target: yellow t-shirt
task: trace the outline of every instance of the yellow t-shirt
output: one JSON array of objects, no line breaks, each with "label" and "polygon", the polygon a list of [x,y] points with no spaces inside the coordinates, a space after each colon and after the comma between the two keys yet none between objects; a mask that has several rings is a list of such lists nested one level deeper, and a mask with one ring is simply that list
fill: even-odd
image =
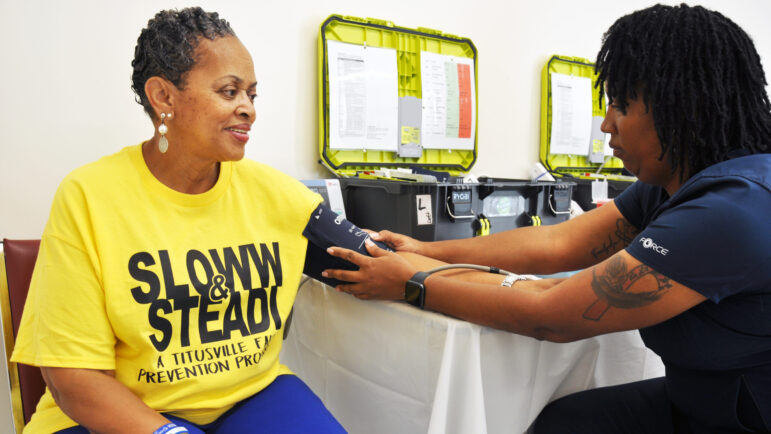
[{"label": "yellow t-shirt", "polygon": [[[301,233],[321,197],[283,173],[250,160],[222,163],[217,184],[206,193],[193,195],[177,192],[160,183],[148,170],[138,144],[76,170],[65,178],[56,194],[44,234],[12,360],[38,366],[116,370],[116,378],[152,408],[202,424],[213,421],[238,402],[262,390],[279,375],[290,371],[277,360],[282,344],[282,329],[294,301],[303,267],[307,241]],[[76,424],[60,410],[47,390],[25,432],[50,433]]]}]

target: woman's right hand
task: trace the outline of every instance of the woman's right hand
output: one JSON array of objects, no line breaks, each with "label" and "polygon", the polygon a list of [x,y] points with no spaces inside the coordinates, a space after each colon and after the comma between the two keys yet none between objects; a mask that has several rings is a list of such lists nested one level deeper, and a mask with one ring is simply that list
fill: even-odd
[{"label": "woman's right hand", "polygon": [[423,242],[417,240],[405,235],[385,230],[379,232],[369,231],[370,235],[373,240],[382,242],[397,251],[402,252],[411,252],[420,254],[424,254],[422,252]]}]

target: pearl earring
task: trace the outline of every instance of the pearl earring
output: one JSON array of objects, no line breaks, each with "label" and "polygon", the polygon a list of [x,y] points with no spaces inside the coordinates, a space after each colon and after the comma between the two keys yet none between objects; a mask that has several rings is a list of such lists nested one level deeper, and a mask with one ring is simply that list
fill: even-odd
[{"label": "pearl earring", "polygon": [[158,132],[160,135],[159,143],[158,146],[161,153],[166,153],[168,149],[168,141],[165,136],[168,131],[168,127],[165,123],[165,118],[172,119],[172,114],[161,113],[161,123],[158,128]]}]

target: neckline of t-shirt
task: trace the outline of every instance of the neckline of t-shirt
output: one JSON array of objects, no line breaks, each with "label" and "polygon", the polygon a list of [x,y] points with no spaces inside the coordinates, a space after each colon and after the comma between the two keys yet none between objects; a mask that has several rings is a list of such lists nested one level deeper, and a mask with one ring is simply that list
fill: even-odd
[{"label": "neckline of t-shirt", "polygon": [[168,201],[182,206],[193,207],[205,206],[217,200],[226,190],[230,183],[232,171],[232,162],[221,162],[219,175],[217,181],[213,187],[205,192],[197,194],[190,194],[177,191],[167,186],[158,180],[152,173],[145,162],[142,150],[142,142],[129,150],[131,159],[144,185],[151,194],[159,196]]}]

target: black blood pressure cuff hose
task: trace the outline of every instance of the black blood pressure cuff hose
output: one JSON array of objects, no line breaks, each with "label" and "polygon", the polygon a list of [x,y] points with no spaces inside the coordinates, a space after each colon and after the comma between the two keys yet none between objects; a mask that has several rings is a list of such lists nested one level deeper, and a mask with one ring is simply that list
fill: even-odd
[{"label": "black blood pressure cuff hose", "polygon": [[[334,279],[321,277],[321,271],[328,269],[337,269],[358,270],[357,266],[345,260],[330,255],[325,251],[332,246],[342,247],[369,256],[364,243],[370,237],[366,232],[333,211],[325,205],[321,204],[313,212],[302,234],[309,240],[303,273],[333,287],[344,282]],[[394,251],[383,243],[372,240],[377,246],[390,251]]]}]

